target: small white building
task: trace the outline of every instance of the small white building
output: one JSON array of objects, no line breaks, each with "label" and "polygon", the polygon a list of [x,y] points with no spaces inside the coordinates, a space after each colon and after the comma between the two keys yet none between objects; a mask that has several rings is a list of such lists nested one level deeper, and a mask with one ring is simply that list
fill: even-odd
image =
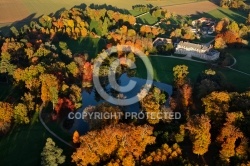
[{"label": "small white building", "polygon": [[206,45],[196,44],[182,41],[178,43],[176,48],[175,51],[176,54],[181,54],[186,55],[191,58],[191,57],[195,57],[201,59],[210,61],[213,60],[217,60],[219,58],[220,52],[217,51],[213,49],[212,45],[211,44],[208,48]]}]

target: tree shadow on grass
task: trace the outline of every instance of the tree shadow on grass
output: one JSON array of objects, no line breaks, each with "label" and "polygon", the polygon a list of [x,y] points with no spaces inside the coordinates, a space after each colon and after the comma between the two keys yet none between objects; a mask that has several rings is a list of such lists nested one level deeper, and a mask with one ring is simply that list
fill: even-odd
[{"label": "tree shadow on grass", "polygon": [[97,4],[93,4],[93,3],[89,5],[90,8],[95,9],[101,9],[112,10],[116,12],[119,12],[123,14],[130,14],[128,10],[126,9],[121,9],[111,5],[107,5],[106,3],[101,5]]},{"label": "tree shadow on grass", "polygon": [[26,24],[28,24],[29,25],[32,20],[35,20],[35,17],[36,13],[33,13],[31,14],[25,18],[21,20],[14,22],[10,24],[6,23],[6,25],[4,25],[4,26],[0,28],[0,32],[1,32],[3,36],[9,36],[10,34],[10,29],[13,25],[14,26],[18,29],[19,29]]},{"label": "tree shadow on grass", "polygon": [[241,15],[245,14],[247,16],[248,13],[243,11],[235,10],[230,10],[236,13],[238,14],[231,13],[233,14],[229,14],[224,11],[220,9],[217,10],[226,16],[230,19],[235,21],[238,22],[245,22],[246,19],[247,18]]}]

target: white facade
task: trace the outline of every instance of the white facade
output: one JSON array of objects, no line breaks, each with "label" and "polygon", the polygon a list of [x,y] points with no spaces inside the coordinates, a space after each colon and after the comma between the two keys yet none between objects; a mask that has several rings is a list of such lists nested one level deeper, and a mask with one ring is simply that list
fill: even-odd
[{"label": "white facade", "polygon": [[191,58],[192,57],[194,57],[205,60],[215,60],[219,58],[220,52],[217,51],[212,49],[212,46],[208,47],[204,45],[197,44],[186,42],[180,41],[182,42],[179,42],[176,48],[175,53],[177,54],[181,54],[186,55]]}]

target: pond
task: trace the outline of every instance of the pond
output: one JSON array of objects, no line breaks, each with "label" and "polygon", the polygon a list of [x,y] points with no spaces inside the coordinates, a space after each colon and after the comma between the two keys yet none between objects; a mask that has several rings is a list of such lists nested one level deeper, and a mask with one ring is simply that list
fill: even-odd
[{"label": "pond", "polygon": [[[123,93],[126,97],[127,98],[129,98],[135,96],[139,93],[141,89],[146,83],[146,79],[139,78],[135,77],[128,77],[126,73],[121,75],[117,82],[118,82],[119,85],[124,86],[128,84],[130,80],[135,81],[136,85],[131,91]],[[84,109],[88,106],[92,105],[94,106],[100,103],[105,101],[106,100],[98,99],[95,89],[94,88],[90,91],[83,90],[82,95],[83,102],[81,108],[76,111],[82,113]],[[72,133],[77,130],[80,134],[85,134],[88,130],[88,124],[82,119],[75,119],[72,128],[68,131]],[[168,96],[172,96],[172,86],[164,83],[154,81],[152,84],[168,94]],[[138,112],[139,110],[139,102],[136,103],[129,106],[125,106],[125,111],[134,112]],[[109,84],[106,88],[106,89],[110,89],[110,88]],[[167,105],[169,100],[168,99],[166,103]]]}]

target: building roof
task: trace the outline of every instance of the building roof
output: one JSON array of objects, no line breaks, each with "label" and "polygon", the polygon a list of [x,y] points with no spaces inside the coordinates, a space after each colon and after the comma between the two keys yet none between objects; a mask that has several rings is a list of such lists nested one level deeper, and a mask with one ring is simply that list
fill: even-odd
[{"label": "building roof", "polygon": [[208,50],[210,48],[204,45],[192,43],[186,42],[181,41],[180,43],[179,41],[179,45],[185,47],[191,48],[198,49]]}]

